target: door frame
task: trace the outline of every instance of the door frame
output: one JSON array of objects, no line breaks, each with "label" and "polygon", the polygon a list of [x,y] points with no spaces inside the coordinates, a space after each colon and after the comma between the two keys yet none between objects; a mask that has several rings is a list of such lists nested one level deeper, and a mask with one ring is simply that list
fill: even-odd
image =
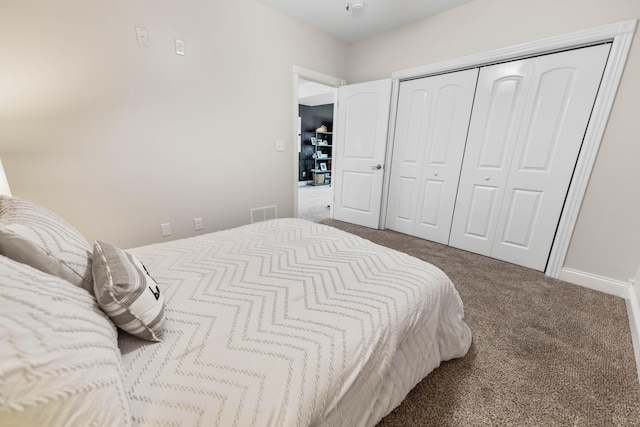
[{"label": "door frame", "polygon": [[[588,123],[583,143],[569,188],[545,271],[546,275],[555,278],[560,277],[573,232],[597,154],[613,104],[637,25],[638,20],[634,19],[534,41],[490,51],[403,70],[392,73],[393,84],[392,97],[392,118],[397,111],[400,81],[472,68],[523,58],[606,42],[612,42],[611,49],[589,123]],[[388,154],[392,156],[395,123],[391,123],[387,146]],[[383,217],[386,221],[386,212],[388,200],[388,193],[383,190]]]},{"label": "door frame", "polygon": [[[317,83],[332,87],[337,88],[346,84],[346,80],[299,66],[293,64],[293,77],[292,81],[293,87],[293,91],[292,109],[293,115],[292,119],[294,124],[293,129],[293,136],[292,141],[297,141],[298,136],[299,98],[298,87],[300,78]],[[299,162],[298,150],[293,150],[293,182],[294,186],[293,191],[293,217],[298,218],[298,184]],[[334,96],[333,111],[334,121],[337,116],[338,93],[336,89]],[[333,210],[331,208],[331,216]],[[297,147],[297,144],[292,145]]]}]

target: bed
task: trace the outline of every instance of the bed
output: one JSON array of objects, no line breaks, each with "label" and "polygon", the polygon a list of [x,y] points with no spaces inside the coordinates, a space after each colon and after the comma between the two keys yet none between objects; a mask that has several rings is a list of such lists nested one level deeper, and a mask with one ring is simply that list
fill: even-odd
[{"label": "bed", "polygon": [[[87,317],[99,325],[102,368],[97,374],[88,365],[72,384],[61,374],[54,380],[81,391],[46,400],[24,382],[19,370],[2,372],[6,384],[15,384],[16,392],[0,401],[0,420],[42,422],[44,414],[59,412],[58,405],[84,423],[106,425],[100,417],[121,425],[152,426],[229,426],[374,425],[398,405],[412,388],[443,361],[466,355],[472,335],[464,320],[463,303],[448,277],[433,265],[328,226],[297,219],[288,218],[261,222],[195,237],[150,245],[117,252],[123,257],[141,267],[148,276],[141,289],[150,289],[150,304],[159,309],[140,310],[126,322],[148,323],[143,332],[152,334],[143,339],[135,328],[129,333],[111,326],[123,322],[101,303],[99,259],[108,259],[107,244],[98,252],[99,243],[91,250],[92,265],[75,268],[81,272],[74,286],[66,279],[40,268],[27,271],[29,277],[46,274],[46,283],[38,293],[60,288],[72,295],[75,307],[82,296]],[[33,305],[34,295],[13,295],[41,285],[17,285],[28,280],[14,273],[4,273],[0,296],[0,310],[21,298]],[[19,313],[1,317],[4,334],[18,323]],[[0,200],[0,254],[11,253],[2,244],[3,196]],[[17,352],[0,351],[0,356],[19,366]],[[110,410],[104,409],[105,393],[117,404]],[[93,269],[93,287],[85,282],[87,268]],[[3,256],[0,263],[10,263],[11,271],[21,269]],[[109,391],[105,379],[96,375],[107,376],[114,384]],[[46,408],[38,407],[38,400],[47,401]],[[78,329],[77,318],[69,321]],[[68,399],[81,400],[71,406]],[[117,411],[121,418],[112,420]],[[97,358],[94,350],[89,357]]]}]

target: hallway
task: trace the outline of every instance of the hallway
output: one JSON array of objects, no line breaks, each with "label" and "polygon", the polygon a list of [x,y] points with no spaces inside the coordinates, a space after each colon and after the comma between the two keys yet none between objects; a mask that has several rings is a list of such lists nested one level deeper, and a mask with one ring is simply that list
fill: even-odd
[{"label": "hallway", "polygon": [[324,219],[328,219],[330,214],[330,206],[332,203],[333,189],[331,185],[317,186],[306,185],[298,188],[298,217],[310,221],[319,222]]}]

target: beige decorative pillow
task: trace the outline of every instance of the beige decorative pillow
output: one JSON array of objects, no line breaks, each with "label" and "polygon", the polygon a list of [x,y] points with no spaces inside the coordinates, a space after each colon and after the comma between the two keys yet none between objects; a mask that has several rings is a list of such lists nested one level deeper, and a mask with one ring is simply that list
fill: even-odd
[{"label": "beige decorative pillow", "polygon": [[115,327],[100,309],[91,295],[61,279],[0,255],[0,426],[130,426],[131,420],[128,397],[123,384],[123,372]]},{"label": "beige decorative pillow", "polygon": [[163,333],[164,309],[164,302],[158,286],[154,279],[150,276],[141,262],[131,255],[120,249],[110,244],[98,241],[94,245],[92,268],[95,295],[99,305],[117,326],[130,333],[141,338],[152,341],[159,341]]},{"label": "beige decorative pillow", "polygon": [[77,230],[63,219],[47,209],[32,202],[3,195],[0,199],[0,254],[66,280],[71,283],[93,293],[91,274],[91,261],[92,257],[91,246]]}]

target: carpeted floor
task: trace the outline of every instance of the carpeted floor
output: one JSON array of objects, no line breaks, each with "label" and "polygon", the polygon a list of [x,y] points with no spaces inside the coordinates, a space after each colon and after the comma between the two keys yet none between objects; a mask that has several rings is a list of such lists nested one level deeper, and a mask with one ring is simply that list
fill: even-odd
[{"label": "carpeted floor", "polygon": [[298,218],[305,219],[310,221],[319,222],[329,218],[330,214],[330,206],[332,202],[333,192],[332,186],[328,185],[322,185],[318,186],[306,185],[298,188]]},{"label": "carpeted floor", "polygon": [[379,427],[398,426],[640,426],[640,389],[625,304],[623,299],[552,279],[539,272],[387,230],[373,230],[329,219],[322,222],[361,236],[375,242],[410,254],[438,266],[449,275],[458,290],[465,305],[465,318],[474,335],[471,348],[466,357],[444,363],[413,389],[402,404],[380,422]]}]

